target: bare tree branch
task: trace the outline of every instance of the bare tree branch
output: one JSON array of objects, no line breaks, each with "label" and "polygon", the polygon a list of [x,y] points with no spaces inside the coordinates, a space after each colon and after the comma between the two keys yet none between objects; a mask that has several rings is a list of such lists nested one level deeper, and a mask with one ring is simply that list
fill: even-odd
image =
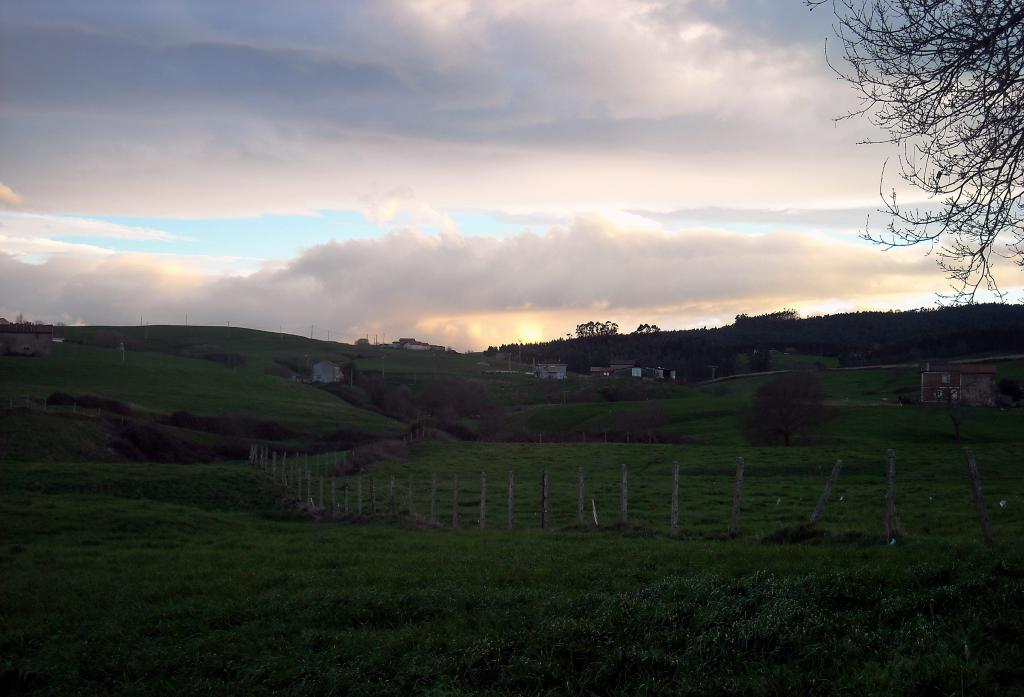
[{"label": "bare tree branch", "polygon": [[971,303],[982,288],[1003,299],[992,265],[1000,256],[1024,267],[1024,0],[804,0],[810,9],[830,3],[835,17],[833,30],[842,48],[842,66],[828,65],[859,94],[859,107],[838,118],[864,117],[888,135],[879,141],[900,146],[899,179],[927,194],[932,206],[908,206],[897,200],[895,189],[885,192],[885,166],[879,190],[889,222],[882,232],[864,231],[863,238],[888,248],[925,244],[936,253],[937,264],[951,281],[951,292],[943,297],[952,303]]}]

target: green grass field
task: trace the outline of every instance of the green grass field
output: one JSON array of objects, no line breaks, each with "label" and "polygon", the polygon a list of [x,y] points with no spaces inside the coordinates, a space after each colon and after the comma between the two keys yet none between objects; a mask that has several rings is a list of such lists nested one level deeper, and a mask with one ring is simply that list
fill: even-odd
[{"label": "green grass field", "polygon": [[[784,459],[776,452],[750,453],[742,535],[726,541],[733,451],[685,453],[666,446],[490,445],[426,445],[411,460],[375,471],[375,478],[416,476],[424,494],[427,472],[462,473],[463,530],[379,521],[311,522],[287,513],[266,479],[246,465],[5,465],[2,471],[0,554],[0,678],[7,694],[157,694],[243,691],[253,694],[849,694],[1013,694],[1024,685],[1024,652],[1019,627],[1024,614],[1024,564],[1018,544],[1024,507],[1019,474],[1008,465],[996,466],[998,451],[979,450],[990,502],[1005,494],[1011,505],[992,510],[997,546],[988,551],[979,546],[964,478],[955,452],[900,459],[899,505],[909,537],[892,546],[878,542],[882,507],[881,462],[850,462],[826,514],[827,537],[800,544],[763,544],[762,533],[803,520],[828,465],[811,452]],[[601,512],[613,511],[619,460],[631,463],[633,527],[575,528],[574,466],[584,464]],[[683,532],[677,539],[665,533],[669,457],[683,462]],[[490,464],[496,471],[488,530],[473,528],[478,470]],[[532,514],[544,466],[551,476],[553,529],[540,531]],[[500,471],[517,472],[517,530],[506,532]]]},{"label": "green grass field", "polygon": [[[738,420],[762,378],[739,379],[691,389],[673,386],[664,399],[574,402],[594,385],[582,380],[553,388],[519,375],[486,375],[478,357],[387,352],[386,379],[415,387],[437,376],[473,378],[508,407],[505,429],[534,442],[416,441],[406,457],[373,462],[359,475],[326,474],[325,505],[334,482],[340,515],[308,511],[309,497],[319,504],[320,470],[309,473],[312,492],[295,490],[295,456],[288,487],[239,460],[188,464],[111,461],[108,439],[119,423],[117,415],[14,409],[0,415],[0,694],[160,695],[246,692],[253,695],[537,695],[736,694],[1008,695],[1024,693],[1024,421],[1024,410],[967,409],[958,444],[945,408],[884,406],[916,385],[914,371],[822,371],[829,401],[826,424],[798,447],[751,447],[743,441]],[[124,328],[129,352],[65,343],[47,360],[0,358],[0,394],[44,396],[53,391],[94,394],[127,402],[138,412],[130,418],[174,436],[216,446],[224,436],[165,425],[159,419],[178,408],[207,416],[243,415],[287,424],[305,436],[263,443],[276,450],[306,449],[320,434],[345,427],[385,434],[403,432],[404,425],[320,391],[267,373],[279,363],[326,357],[376,370],[382,351],[232,329],[230,352],[214,328]],[[972,447],[980,468],[996,545],[983,547],[964,464],[963,446]],[[907,536],[890,545],[884,538],[885,450],[897,451],[897,509]],[[845,464],[822,519],[813,531],[804,525],[837,458]],[[733,539],[728,533],[737,456],[746,462],[740,531]],[[669,529],[673,462],[681,465],[679,530]],[[621,465],[630,478],[627,522],[619,521]],[[646,431],[687,438],[687,444],[647,444]],[[225,352],[246,356],[246,365],[233,368],[207,358]],[[541,529],[541,481],[549,479],[548,529]],[[507,479],[514,478],[513,530],[507,530]],[[585,473],[585,516],[577,522],[577,483]],[[602,442],[604,430],[633,432],[632,442]],[[1008,363],[999,375],[1015,375],[1022,363]],[[485,529],[479,529],[484,474]],[[361,488],[364,516],[355,515]]]}]

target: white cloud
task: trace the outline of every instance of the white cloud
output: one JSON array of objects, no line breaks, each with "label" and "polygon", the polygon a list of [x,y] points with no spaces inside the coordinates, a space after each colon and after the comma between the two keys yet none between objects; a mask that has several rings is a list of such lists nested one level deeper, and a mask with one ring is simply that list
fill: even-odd
[{"label": "white cloud", "polygon": [[19,206],[24,202],[23,198],[8,186],[1,182],[0,183],[0,205],[13,206]]},{"label": "white cloud", "polygon": [[715,3],[587,0],[560,2],[365,2],[288,4],[255,1],[240,13],[235,4],[195,0],[180,3],[173,12],[158,4],[54,2],[9,3],[0,8],[0,80],[6,87],[0,115],[0,161],[18,175],[19,187],[38,210],[151,215],[222,215],[360,207],[363,198],[410,187],[440,209],[667,208],[686,206],[810,206],[822,200],[873,198],[882,153],[852,146],[864,134],[854,127],[834,128],[831,120],[852,96],[833,80],[820,53],[827,17],[763,0]]},{"label": "white cloud", "polygon": [[175,235],[162,230],[144,227],[123,225],[95,219],[70,216],[63,216],[28,213],[0,212],[0,235],[9,236],[15,235],[26,238],[82,237],[129,240],[147,240],[170,241],[178,239]]},{"label": "white cloud", "polygon": [[666,231],[648,226],[632,227],[593,216],[538,234],[525,232],[502,239],[395,232],[374,240],[354,240],[317,246],[284,263],[269,265],[249,275],[232,277],[196,270],[191,264],[168,257],[121,254],[55,258],[35,267],[0,255],[0,313],[24,312],[32,316],[98,323],[131,323],[141,314],[155,322],[179,322],[187,311],[194,322],[235,324],[276,329],[281,324],[294,330],[314,324],[336,336],[353,338],[369,332],[393,336],[419,333],[428,339],[465,348],[519,338],[556,337],[589,319],[613,319],[625,327],[646,320],[670,329],[726,321],[739,312],[761,312],[789,305],[808,311],[840,305],[888,307],[914,301],[930,291],[935,275],[933,264],[916,253],[883,255],[872,248],[795,233],[747,235],[711,230]]}]

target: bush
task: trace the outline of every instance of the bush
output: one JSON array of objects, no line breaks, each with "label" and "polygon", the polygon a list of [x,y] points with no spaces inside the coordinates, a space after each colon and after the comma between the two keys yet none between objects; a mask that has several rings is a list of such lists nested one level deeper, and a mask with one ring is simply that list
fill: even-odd
[{"label": "bush", "polygon": [[70,406],[76,404],[81,407],[89,409],[97,409],[124,416],[129,416],[133,414],[133,410],[125,403],[92,395],[85,395],[73,396],[67,393],[57,391],[51,394],[47,399],[48,405],[63,405]]},{"label": "bush", "polygon": [[176,411],[165,422],[176,427],[223,435],[238,436],[269,440],[281,440],[295,436],[296,433],[275,421],[260,420],[249,417],[233,416],[200,416],[184,411]]},{"label": "bush", "polygon": [[403,440],[382,440],[373,443],[355,448],[349,451],[344,464],[338,474],[348,475],[365,472],[370,464],[385,460],[406,459],[409,454],[409,445]]},{"label": "bush", "polygon": [[997,387],[998,394],[1004,395],[1016,402],[1021,401],[1024,391],[1021,386],[1017,381],[1008,378],[1004,378],[999,380]]}]

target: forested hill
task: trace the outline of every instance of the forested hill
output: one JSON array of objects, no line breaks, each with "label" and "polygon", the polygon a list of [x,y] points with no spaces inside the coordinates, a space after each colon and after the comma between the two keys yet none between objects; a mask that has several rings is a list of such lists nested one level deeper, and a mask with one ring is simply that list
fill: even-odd
[{"label": "forested hill", "polygon": [[984,304],[978,305],[908,311],[854,312],[802,319],[790,310],[755,316],[739,315],[733,324],[721,328],[620,334],[603,334],[524,345],[507,345],[499,348],[521,353],[524,361],[556,360],[567,363],[570,371],[586,373],[592,365],[606,365],[617,359],[635,360],[639,365],[677,369],[680,379],[690,380],[705,379],[709,374],[709,366],[716,365],[717,376],[733,374],[740,369],[770,369],[765,357],[773,350],[837,357],[843,366],[900,362],[988,353],[1024,353],[1024,304]]}]

